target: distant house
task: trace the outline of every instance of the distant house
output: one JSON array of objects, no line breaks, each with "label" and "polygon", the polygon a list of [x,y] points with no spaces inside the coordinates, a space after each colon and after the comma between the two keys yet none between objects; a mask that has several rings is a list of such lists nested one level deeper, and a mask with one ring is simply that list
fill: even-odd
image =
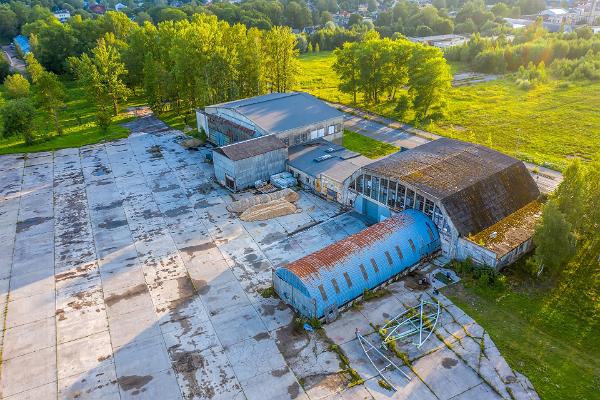
[{"label": "distant house", "polygon": [[90,12],[91,12],[95,14],[101,15],[106,13],[106,8],[104,5],[98,4],[94,4],[89,7]]},{"label": "distant house", "polygon": [[561,8],[551,8],[553,9],[548,9],[541,11],[538,15],[543,18],[544,21],[556,24],[568,23],[571,20],[569,11]]},{"label": "distant house", "polygon": [[127,8],[128,7],[124,4],[119,2],[119,3],[116,4],[114,8],[115,8],[115,10],[119,12],[122,11],[122,10]]},{"label": "distant house", "polygon": [[62,9],[53,12],[54,17],[56,17],[61,23],[65,23],[67,20],[71,18],[70,10]]},{"label": "distant house", "polygon": [[465,43],[469,40],[467,37],[459,35],[453,34],[447,34],[445,35],[440,35],[421,37],[410,37],[409,40],[417,43],[421,43],[440,48],[441,49],[461,45]]}]

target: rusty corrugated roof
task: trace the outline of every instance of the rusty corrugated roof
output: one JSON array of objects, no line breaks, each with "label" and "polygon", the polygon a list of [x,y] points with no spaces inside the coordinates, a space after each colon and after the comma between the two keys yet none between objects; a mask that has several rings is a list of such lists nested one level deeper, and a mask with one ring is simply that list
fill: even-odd
[{"label": "rusty corrugated roof", "polygon": [[401,214],[389,218],[342,240],[332,244],[316,252],[304,257],[285,266],[285,268],[292,272],[301,279],[317,274],[321,269],[331,269],[353,255],[379,243],[403,227],[413,222],[413,218],[409,215]]}]

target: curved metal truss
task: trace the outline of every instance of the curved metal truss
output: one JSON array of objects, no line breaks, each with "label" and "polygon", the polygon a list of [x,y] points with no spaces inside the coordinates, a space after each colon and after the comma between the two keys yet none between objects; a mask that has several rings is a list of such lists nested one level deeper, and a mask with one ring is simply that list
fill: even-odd
[{"label": "curved metal truss", "polygon": [[384,336],[383,343],[386,344],[393,341],[400,340],[417,334],[419,335],[418,342],[415,343],[418,349],[426,342],[433,332],[437,323],[440,313],[441,308],[439,303],[434,303],[427,301],[421,300],[420,305],[410,308],[398,315],[388,322],[380,329],[380,333]]},{"label": "curved metal truss", "polygon": [[[393,368],[397,370],[409,380],[411,379],[408,375],[401,370],[399,366],[398,366],[385,355],[375,346],[361,335],[357,328],[356,332],[356,336],[361,347],[366,356],[373,366],[377,371],[379,376],[395,391],[397,390],[391,382],[383,372],[387,370]],[[378,367],[375,361],[372,357],[372,355],[388,363],[382,367]]]}]

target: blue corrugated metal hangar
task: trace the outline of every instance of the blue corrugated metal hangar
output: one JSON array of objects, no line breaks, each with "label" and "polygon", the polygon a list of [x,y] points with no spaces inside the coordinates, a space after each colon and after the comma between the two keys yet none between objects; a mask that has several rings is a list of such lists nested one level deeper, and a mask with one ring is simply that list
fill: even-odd
[{"label": "blue corrugated metal hangar", "polygon": [[310,318],[320,318],[329,313],[336,313],[338,308],[343,306],[360,296],[367,290],[375,288],[440,249],[440,241],[438,232],[432,221],[422,212],[414,210],[406,210],[345,239],[287,265],[276,269],[273,274],[274,287],[279,296],[299,313]]}]

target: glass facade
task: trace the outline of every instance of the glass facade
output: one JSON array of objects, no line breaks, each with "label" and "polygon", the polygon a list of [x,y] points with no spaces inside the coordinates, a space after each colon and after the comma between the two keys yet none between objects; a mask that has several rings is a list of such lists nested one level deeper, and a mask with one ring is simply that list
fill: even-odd
[{"label": "glass facade", "polygon": [[441,210],[432,199],[426,197],[425,195],[418,193],[399,182],[385,178],[381,178],[372,175],[364,174],[358,176],[349,186],[350,190],[363,195],[396,211],[400,211],[411,208],[421,211],[429,217],[440,230],[444,230],[448,229],[448,225]]}]

